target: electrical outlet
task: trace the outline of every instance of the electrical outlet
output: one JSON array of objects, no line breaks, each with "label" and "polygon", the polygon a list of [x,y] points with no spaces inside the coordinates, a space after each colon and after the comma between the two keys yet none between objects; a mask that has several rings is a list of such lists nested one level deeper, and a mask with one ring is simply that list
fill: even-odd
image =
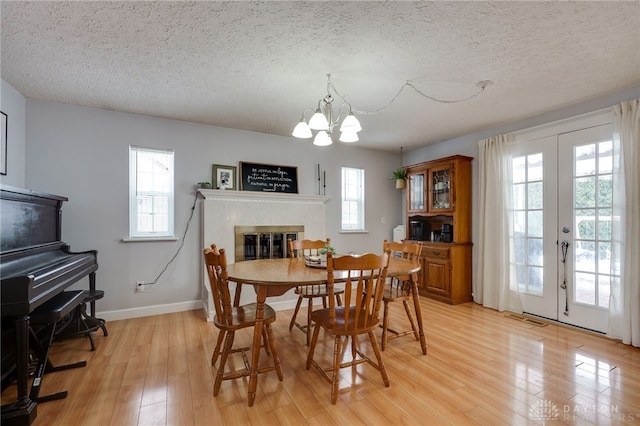
[{"label": "electrical outlet", "polygon": [[145,289],[145,285],[144,281],[137,281],[136,284],[136,292],[143,292]]}]

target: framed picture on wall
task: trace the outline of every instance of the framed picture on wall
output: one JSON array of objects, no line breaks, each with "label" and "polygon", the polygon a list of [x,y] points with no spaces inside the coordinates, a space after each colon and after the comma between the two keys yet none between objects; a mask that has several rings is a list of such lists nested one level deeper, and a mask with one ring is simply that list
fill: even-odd
[{"label": "framed picture on wall", "polygon": [[213,164],[213,175],[212,180],[214,189],[221,189],[236,190],[236,172],[237,168],[234,166],[221,165]]},{"label": "framed picture on wall", "polygon": [[0,130],[1,134],[0,157],[0,174],[5,175],[7,174],[7,116],[5,113],[0,111],[0,122],[1,126]]}]

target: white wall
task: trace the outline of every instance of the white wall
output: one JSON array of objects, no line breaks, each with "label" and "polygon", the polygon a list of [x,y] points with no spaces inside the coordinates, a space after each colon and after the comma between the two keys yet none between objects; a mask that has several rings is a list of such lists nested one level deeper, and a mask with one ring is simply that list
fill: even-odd
[{"label": "white wall", "polygon": [[[392,228],[402,221],[403,191],[397,191],[389,178],[400,157],[396,154],[358,148],[337,143],[320,149],[309,141],[123,113],[27,99],[26,104],[26,188],[66,196],[70,200],[63,205],[63,239],[75,251],[98,249],[97,285],[107,293],[96,308],[108,319],[143,315],[173,308],[187,308],[195,301],[200,301],[200,260],[202,248],[213,242],[200,239],[200,205],[196,207],[182,251],[157,284],[140,293],[135,293],[135,281],[152,282],[177,250],[180,242],[122,242],[128,231],[128,147],[132,144],[149,147],[175,149],[176,235],[182,236],[195,198],[195,182],[212,179],[212,164],[237,165],[241,161],[298,166],[299,193],[316,195],[315,164],[320,163],[327,174],[327,235],[338,249],[359,252],[381,250],[383,239],[392,237]],[[339,234],[340,216],[340,169],[342,165],[366,168],[367,234]]]},{"label": "white wall", "polygon": [[0,111],[4,112],[7,116],[7,175],[0,175],[0,183],[18,187],[23,187],[25,182],[25,98],[9,84],[3,80],[0,80]]}]

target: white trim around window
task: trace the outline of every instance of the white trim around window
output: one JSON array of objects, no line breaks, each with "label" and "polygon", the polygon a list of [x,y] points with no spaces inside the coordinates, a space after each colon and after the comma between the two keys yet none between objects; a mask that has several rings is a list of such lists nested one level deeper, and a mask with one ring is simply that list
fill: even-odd
[{"label": "white trim around window", "polygon": [[130,146],[129,153],[130,163],[129,172],[129,236],[122,241],[142,241],[175,240],[174,231],[174,151]]}]

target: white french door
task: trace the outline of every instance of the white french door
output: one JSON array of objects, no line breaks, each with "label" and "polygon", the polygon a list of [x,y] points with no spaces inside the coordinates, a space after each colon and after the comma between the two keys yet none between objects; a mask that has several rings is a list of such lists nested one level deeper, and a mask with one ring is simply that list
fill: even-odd
[{"label": "white french door", "polygon": [[[563,322],[603,332],[607,330],[610,288],[611,282],[611,231],[613,175],[613,158],[612,125],[605,125],[559,135],[558,147],[559,157],[564,162],[559,168],[558,181],[570,183],[559,195],[558,214],[560,227],[569,231],[559,239],[568,243],[564,275],[566,279],[566,291],[560,295]],[[564,308],[561,299],[565,299]]]},{"label": "white french door", "polygon": [[612,126],[608,124],[518,143],[512,155],[514,246],[515,272],[524,312],[597,331],[605,332],[607,327],[610,284],[611,218],[613,157],[612,152]]},{"label": "white french door", "polygon": [[558,269],[557,246],[557,195],[558,187],[557,170],[558,166],[557,149],[557,136],[534,140],[518,143],[512,157],[513,201],[513,242],[516,279],[524,312],[552,319],[558,319],[558,292],[557,273]]}]

